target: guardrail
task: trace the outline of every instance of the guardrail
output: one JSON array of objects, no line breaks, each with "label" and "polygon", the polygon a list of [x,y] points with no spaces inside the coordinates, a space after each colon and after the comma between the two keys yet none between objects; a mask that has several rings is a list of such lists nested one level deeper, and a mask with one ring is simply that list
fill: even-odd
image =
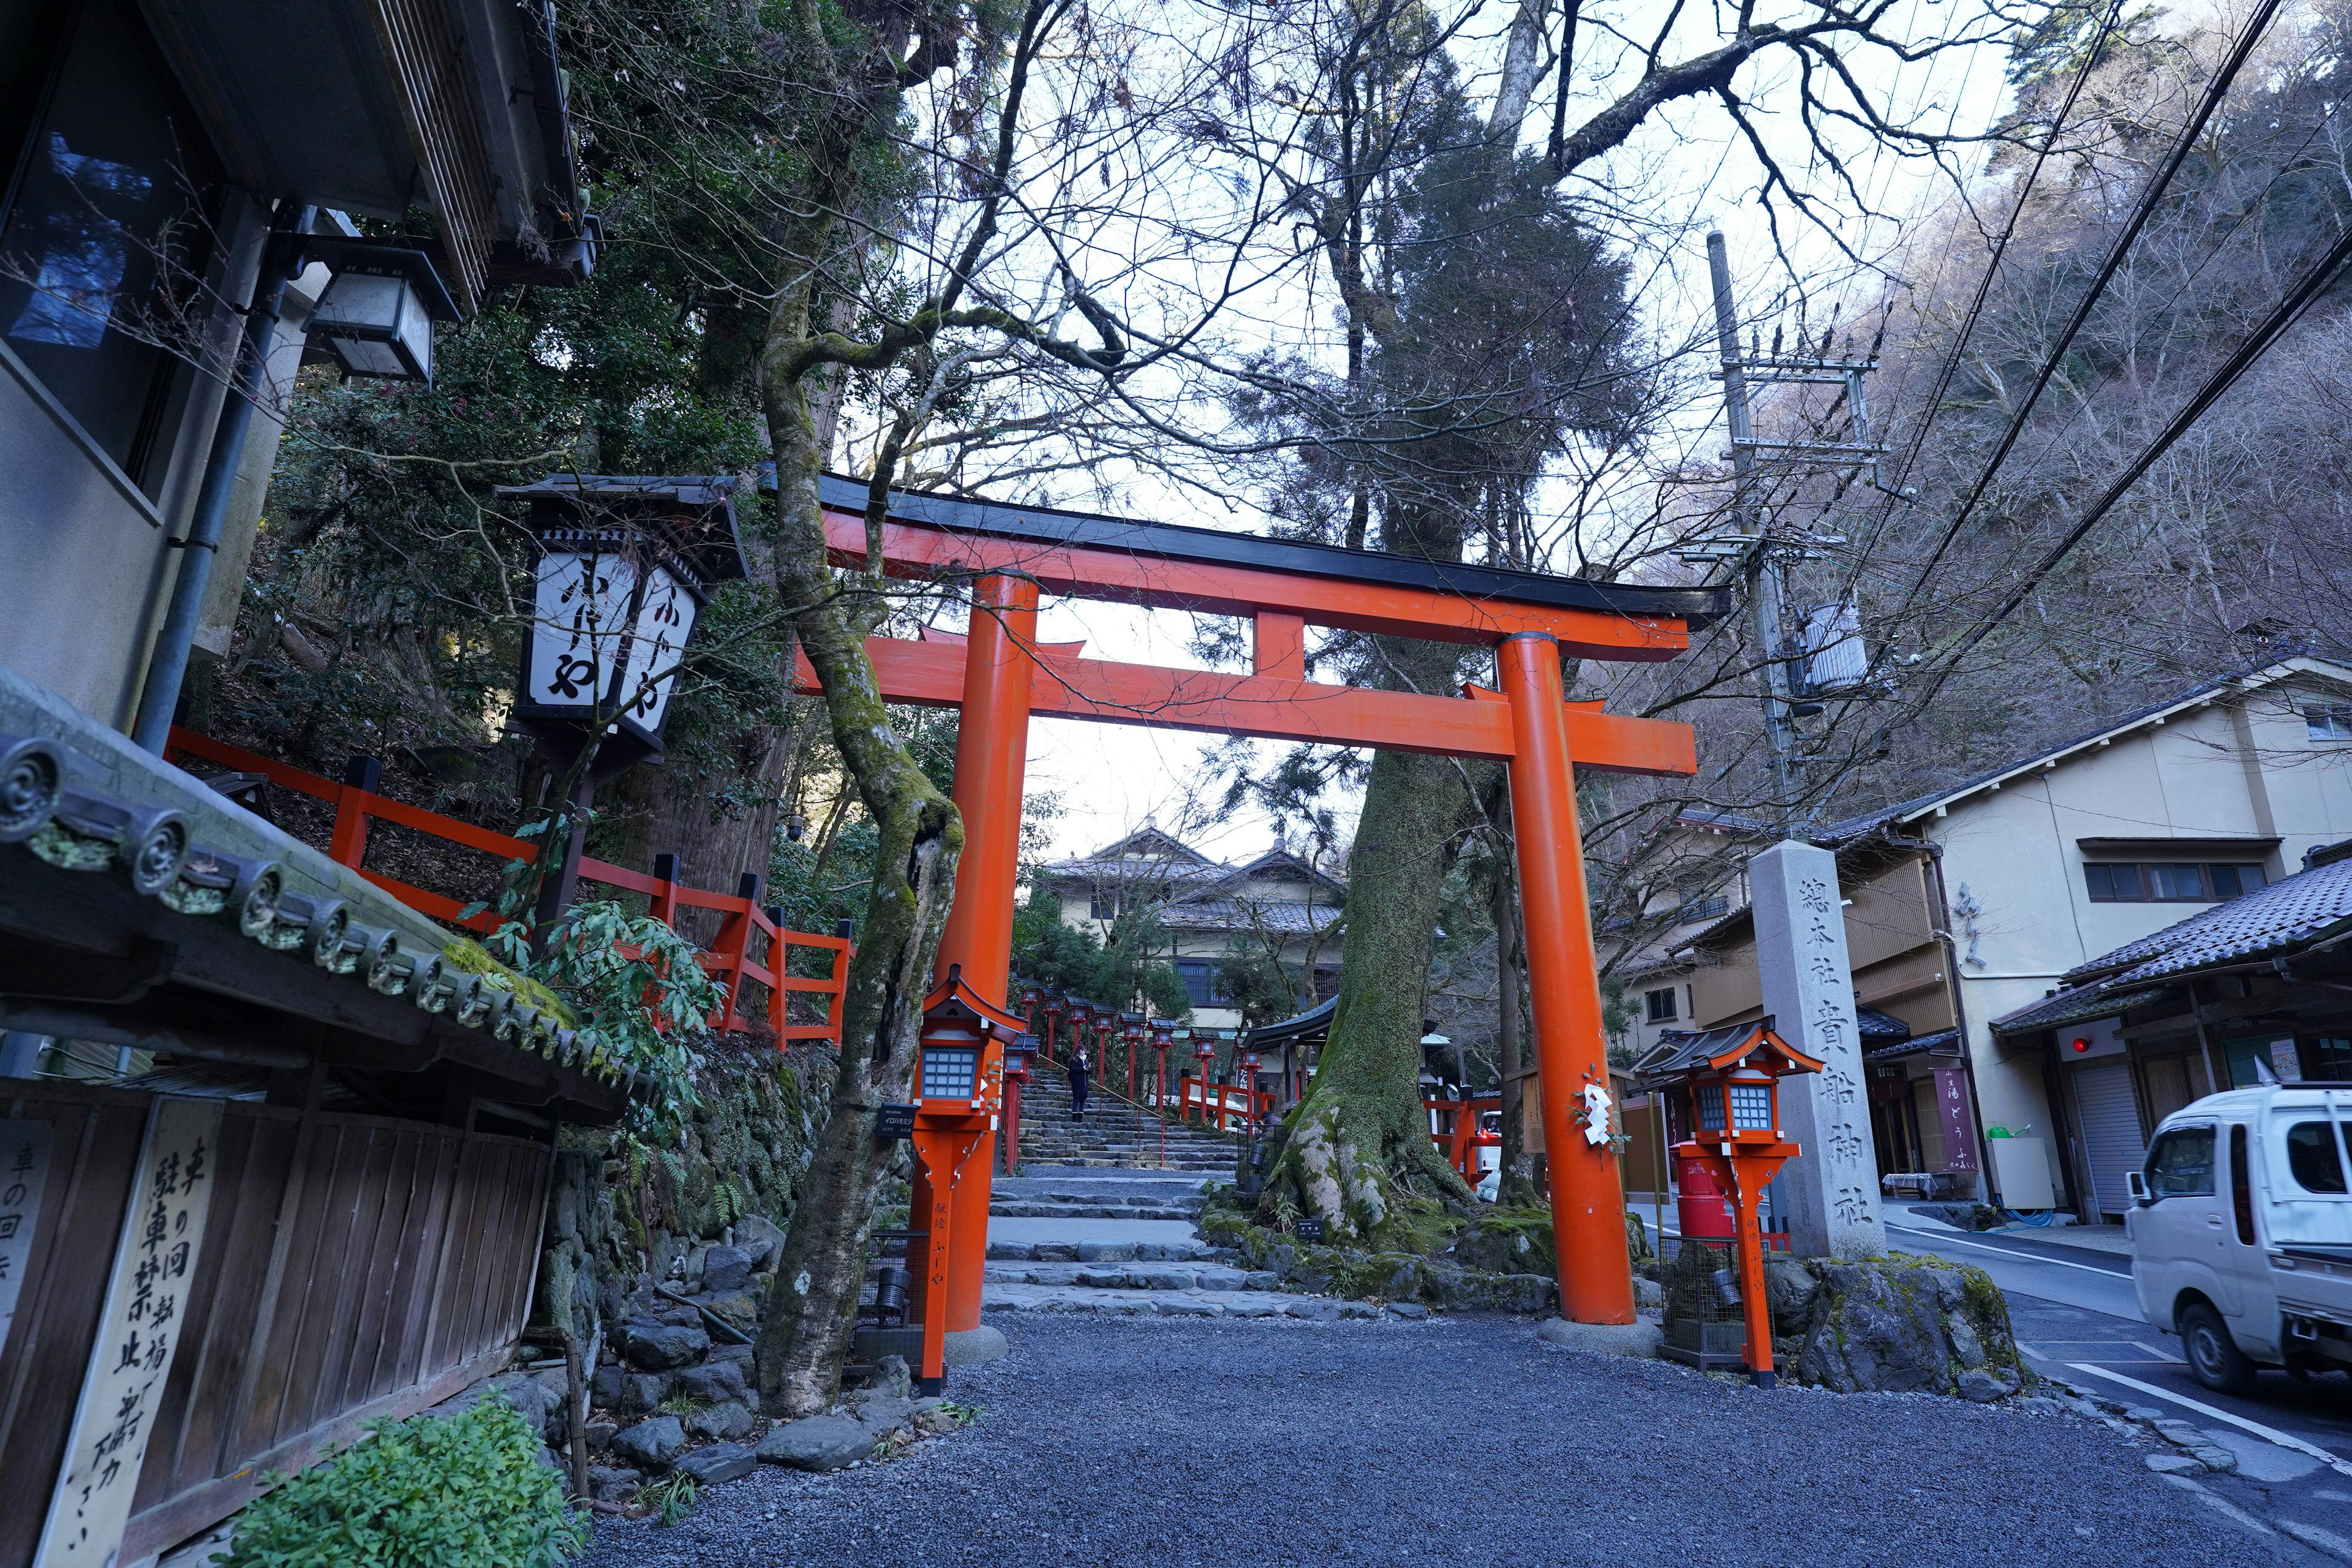
[{"label": "guardrail", "polygon": [[[745,1009],[747,983],[764,988],[764,1023],[780,1041],[838,1038],[851,939],[784,930],[757,901],[756,893],[719,894],[583,856],[579,879],[647,897],[652,915],[675,928],[680,907],[712,910],[721,916],[715,945],[697,956],[726,996],[719,1012],[709,1021],[714,1028],[735,1032]],[[336,782],[177,726],[171,729],[164,759],[197,758],[331,805],[335,816],[324,853],[406,904],[436,920],[485,934],[496,929],[498,918],[486,910],[468,915],[459,901],[369,868],[362,863],[372,823],[385,822],[505,860],[530,858],[538,847],[527,841],[388,798],[357,782]],[[830,952],[830,973],[822,977],[790,974],[790,953],[799,948]],[[795,994],[826,997],[823,1023],[791,1022],[787,998]],[[372,775],[374,770],[354,758],[354,774]]]}]

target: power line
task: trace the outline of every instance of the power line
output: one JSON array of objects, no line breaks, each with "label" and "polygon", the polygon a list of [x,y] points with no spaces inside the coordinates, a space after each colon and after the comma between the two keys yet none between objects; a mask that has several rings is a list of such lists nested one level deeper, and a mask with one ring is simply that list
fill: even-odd
[{"label": "power line", "polygon": [[2091,312],[2152,216],[2160,199],[2278,8],[2281,0],[2264,0],[2209,84],[2194,112],[2177,137],[2161,167],[2145,187],[2134,213],[2116,237],[2074,313],[2040,367],[2032,385],[2012,416],[1993,453],[1920,569],[1894,617],[1897,621],[1910,610],[1940,560],[1983,497]]},{"label": "power line", "polygon": [[1856,564],[1874,549],[1906,479],[1922,452],[1937,410],[1941,407],[1979,320],[2013,235],[2044,167],[2121,17],[2126,0],[2115,0],[2053,118],[2050,131],[2023,179],[1948,354],[1945,357],[1912,440],[1899,468]]},{"label": "power line", "polygon": [[2021,603],[2147,470],[2285,333],[2352,258],[2352,226],[2348,226],[2335,246],[2191,397],[2160,432],[2090,506],[2074,527],[2048,552],[1995,611],[1980,620],[1948,658],[1936,683],[1938,689],[1950,670]]}]

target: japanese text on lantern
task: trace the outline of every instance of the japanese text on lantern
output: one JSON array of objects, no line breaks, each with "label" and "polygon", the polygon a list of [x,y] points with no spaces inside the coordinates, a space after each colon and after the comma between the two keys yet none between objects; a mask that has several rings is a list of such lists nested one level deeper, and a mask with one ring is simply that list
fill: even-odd
[{"label": "japanese text on lantern", "polygon": [[110,1568],[119,1550],[185,1315],[207,1215],[223,1110],[222,1101],[160,1099],[154,1102],[67,1449],[67,1463],[51,1499],[35,1568],[76,1564]]}]

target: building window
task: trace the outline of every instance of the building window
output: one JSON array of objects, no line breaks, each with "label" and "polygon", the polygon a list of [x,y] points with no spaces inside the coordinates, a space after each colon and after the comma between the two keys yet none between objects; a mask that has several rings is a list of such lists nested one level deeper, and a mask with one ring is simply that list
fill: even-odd
[{"label": "building window", "polygon": [[1110,921],[1116,919],[1118,912],[1118,896],[1116,890],[1097,889],[1092,894],[1090,907],[1090,918],[1098,921]]},{"label": "building window", "polygon": [[22,172],[0,226],[0,334],[99,446],[135,477],[154,437],[176,351],[191,353],[185,311],[206,252],[223,179],[193,114],[184,108],[139,16],[118,0],[89,5],[62,58],[46,116],[28,137],[18,164]]},{"label": "building window", "polygon": [[2310,707],[2304,710],[2308,738],[2315,740],[2333,741],[2352,741],[2352,704],[2329,704]]},{"label": "building window", "polygon": [[1675,1021],[1678,1016],[1676,990],[1671,987],[1645,992],[1644,998],[1646,1022],[1655,1024]]},{"label": "building window", "polygon": [[2352,1038],[2336,1037],[2320,1037],[2305,1042],[2300,1052],[2307,1079],[2324,1081],[2352,1081]]},{"label": "building window", "polygon": [[1196,1007],[1216,1005],[1228,999],[1217,982],[1215,961],[1207,959],[1179,959],[1173,961],[1178,976],[1184,985],[1191,1003]]},{"label": "building window", "polygon": [[2147,901],[2219,901],[2258,890],[2266,886],[2266,876],[2260,864],[2152,863],[2086,864],[2084,868],[2087,895],[2092,901],[2141,902]]},{"label": "building window", "polygon": [[1685,900],[1677,910],[1677,923],[1685,924],[1720,918],[1729,912],[1729,899],[1725,894]]}]

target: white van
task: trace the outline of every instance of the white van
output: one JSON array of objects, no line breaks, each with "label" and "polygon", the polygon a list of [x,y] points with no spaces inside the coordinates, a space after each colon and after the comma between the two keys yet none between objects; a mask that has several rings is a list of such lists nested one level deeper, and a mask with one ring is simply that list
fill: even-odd
[{"label": "white van", "polygon": [[2128,1177],[2134,1205],[2126,1217],[2137,1300],[2148,1321],[2181,1336],[2190,1371],[2204,1385],[2222,1392],[2247,1393],[2260,1366],[2283,1366],[2298,1373],[2352,1368],[2352,1196],[2347,1145],[2352,1128],[2352,1088],[2268,1084],[2210,1096],[2167,1117],[2150,1143],[2143,1170]]}]

